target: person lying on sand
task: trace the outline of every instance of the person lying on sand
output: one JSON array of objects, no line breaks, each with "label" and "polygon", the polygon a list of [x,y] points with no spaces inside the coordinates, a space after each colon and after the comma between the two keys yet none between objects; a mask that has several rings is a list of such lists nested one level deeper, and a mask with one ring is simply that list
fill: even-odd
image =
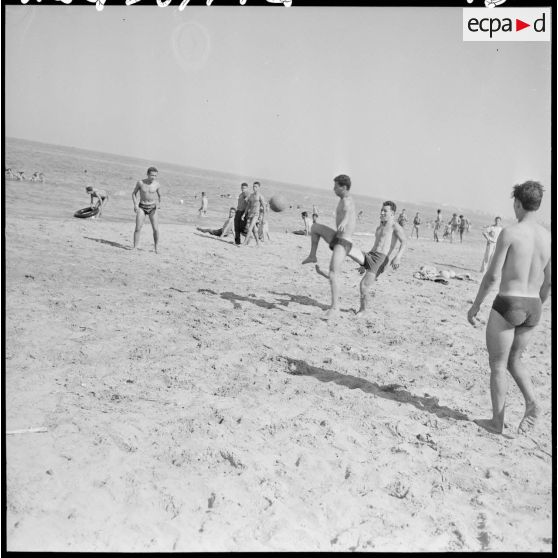
[{"label": "person lying on sand", "polygon": [[[366,317],[370,314],[371,296],[371,288],[380,274],[384,271],[398,243],[399,249],[391,261],[391,265],[394,270],[398,268],[407,243],[407,238],[403,228],[395,221],[396,205],[393,201],[385,201],[382,206],[380,214],[380,225],[376,228],[374,245],[366,254],[353,245],[347,255],[362,266],[359,270],[363,275],[360,285],[360,307],[357,313],[358,317]],[[332,237],[334,230],[321,226],[317,232],[327,241]],[[316,265],[316,272],[329,279],[332,273],[326,274]]]},{"label": "person lying on sand", "polygon": [[[136,225],[134,233],[134,239],[133,250],[137,247],[140,237],[140,233],[146,216],[148,216],[152,225],[154,242],[155,253],[157,253],[159,236],[158,223],[158,211],[161,203],[160,186],[159,182],[157,181],[158,171],[154,166],[147,169],[147,177],[142,180],[138,180],[132,194],[134,206],[134,210],[136,214]],[[138,204],[136,196],[139,192],[139,202]]]},{"label": "person lying on sand", "polygon": [[102,212],[109,198],[109,194],[106,190],[94,188],[93,186],[87,186],[85,189],[86,193],[90,195],[90,200],[91,208],[99,208],[99,211],[97,215],[99,218],[102,216]]},{"label": "person lying on sand", "polygon": [[201,232],[208,233],[214,236],[223,237],[227,237],[230,233],[234,235],[235,231],[234,224],[235,226],[235,219],[236,211],[234,207],[230,207],[229,214],[222,227],[218,229],[214,229],[197,227],[197,230]]},{"label": "person lying on sand", "polygon": [[539,414],[539,409],[532,386],[530,375],[520,360],[540,319],[542,306],[548,297],[551,283],[551,238],[549,232],[535,221],[542,198],[543,188],[538,182],[528,181],[513,188],[513,206],[518,223],[504,228],[499,235],[493,257],[479,287],[478,293],[467,315],[468,320],[473,326],[483,301],[500,276],[499,292],[493,303],[486,329],[486,341],[491,372],[490,385],[492,404],[492,418],[475,420],[477,424],[491,432],[501,434],[504,426],[504,414],[508,380],[506,370],[510,372],[524,397],[526,410],[518,429],[519,433],[528,433],[533,429]]}]

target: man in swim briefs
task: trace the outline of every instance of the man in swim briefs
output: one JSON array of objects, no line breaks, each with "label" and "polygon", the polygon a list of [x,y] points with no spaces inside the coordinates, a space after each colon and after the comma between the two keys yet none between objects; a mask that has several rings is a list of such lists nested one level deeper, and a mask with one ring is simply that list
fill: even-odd
[{"label": "man in swim briefs", "polygon": [[256,226],[260,218],[260,210],[264,211],[264,218],[265,220],[266,206],[265,200],[260,191],[260,183],[257,181],[253,183],[253,193],[248,196],[245,212],[245,218],[247,222],[247,227],[246,238],[243,245],[248,245],[250,239],[250,235],[253,234],[257,244],[259,247],[259,242],[257,226]]},{"label": "man in swim briefs", "polygon": [[[134,233],[134,250],[139,242],[141,229],[145,220],[145,217],[148,216],[152,225],[155,251],[157,254],[159,236],[158,225],[158,210],[160,206],[161,199],[159,182],[157,181],[158,171],[154,166],[147,169],[147,177],[137,182],[132,195],[136,217],[136,225]],[[139,192],[139,204],[136,196]]]},{"label": "man in swim briefs", "polygon": [[100,219],[104,207],[108,201],[109,197],[108,193],[106,190],[94,188],[93,186],[87,186],[85,189],[90,196],[90,200],[91,208],[98,208],[99,210],[97,215]]},{"label": "man in swim briefs", "polygon": [[235,235],[235,244],[240,246],[241,242],[241,235],[244,231],[247,224],[244,218],[245,213],[247,205],[247,200],[249,196],[248,189],[248,185],[245,181],[241,185],[241,192],[238,197],[237,206],[236,210],[234,223]]},{"label": "man in swim briefs", "polygon": [[490,386],[492,405],[492,418],[475,420],[477,424],[491,432],[499,434],[503,433],[505,404],[508,383],[507,372],[508,370],[519,388],[525,400],[525,414],[519,425],[518,431],[525,434],[533,429],[539,414],[539,409],[528,372],[521,363],[521,358],[540,319],[542,306],[548,297],[551,284],[551,237],[548,231],[536,222],[536,213],[542,200],[543,188],[538,182],[528,181],[513,188],[514,210],[518,223],[504,228],[499,235],[493,257],[482,280],[475,300],[468,312],[468,320],[473,326],[481,305],[491,288],[500,280],[499,291],[493,303],[486,329],[486,342],[491,373]]},{"label": "man in swim briefs", "polygon": [[437,215],[434,224],[434,229],[433,233],[434,235],[434,240],[435,242],[439,242],[439,240],[438,233],[441,227],[442,222],[441,211],[439,208],[437,211]]},{"label": "man in swim briefs", "polygon": [[354,201],[350,194],[351,182],[350,177],[342,174],[334,178],[334,185],[333,189],[336,196],[340,198],[336,211],[336,230],[319,223],[313,223],[311,230],[311,247],[309,256],[301,264],[317,263],[316,253],[321,238],[327,242],[332,252],[328,277],[331,289],[331,306],[325,318],[329,320],[336,317],[339,312],[339,274],[343,260],[352,250],[352,235],[354,231],[356,218]]}]

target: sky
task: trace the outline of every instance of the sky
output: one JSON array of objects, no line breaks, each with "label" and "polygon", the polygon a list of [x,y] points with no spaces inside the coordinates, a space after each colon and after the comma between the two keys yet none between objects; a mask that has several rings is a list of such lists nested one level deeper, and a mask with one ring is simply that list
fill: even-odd
[{"label": "sky", "polygon": [[[176,6],[107,6],[100,12],[92,6],[36,5],[7,6],[5,24],[5,136],[58,144],[330,189],[334,175],[350,174],[354,193],[412,202],[435,202],[512,216],[511,186],[526,179],[539,180],[550,189],[551,165],[551,48],[549,42],[463,42],[461,8],[306,8],[293,6],[188,6],[181,12]],[[550,215],[548,194],[541,209]]]}]

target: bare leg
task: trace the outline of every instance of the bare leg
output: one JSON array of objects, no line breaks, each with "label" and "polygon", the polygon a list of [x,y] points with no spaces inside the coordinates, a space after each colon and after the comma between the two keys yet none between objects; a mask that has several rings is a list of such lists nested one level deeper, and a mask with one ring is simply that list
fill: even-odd
[{"label": "bare leg", "polygon": [[508,360],[508,369],[519,388],[524,398],[526,408],[524,416],[518,428],[519,433],[524,434],[529,433],[534,427],[539,415],[539,408],[536,402],[530,375],[521,364],[521,357],[528,344],[534,329],[533,327],[516,327],[515,334]]},{"label": "bare leg", "polygon": [[135,249],[139,243],[141,229],[143,225],[145,218],[145,214],[142,209],[138,207],[136,214],[136,224],[134,234],[134,244],[133,249]]},{"label": "bare leg", "polygon": [[249,245],[250,235],[253,234],[256,239],[257,244],[259,244],[259,242],[255,229],[256,224],[257,220],[257,216],[250,219],[246,235],[246,239],[245,240],[244,245]]},{"label": "bare leg", "polygon": [[364,275],[361,281],[360,286],[360,307],[357,313],[358,317],[365,317],[370,314],[371,294],[371,289],[376,280],[376,275],[367,270]]},{"label": "bare leg", "polygon": [[345,248],[340,245],[335,245],[333,249],[330,265],[329,278],[331,290],[331,306],[327,314],[326,318],[328,321],[336,318],[339,314],[339,274],[341,266],[346,254]]},{"label": "bare leg", "polygon": [[486,341],[491,372],[490,381],[490,386],[493,414],[492,419],[480,419],[474,421],[480,426],[491,432],[501,434],[503,430],[504,422],[505,401],[508,387],[507,369],[510,352],[514,338],[514,327],[510,324],[495,310],[491,310],[486,331]]},{"label": "bare leg", "polygon": [[155,253],[157,253],[158,247],[159,234],[158,227],[158,212],[156,208],[149,216],[153,231],[154,247]]},{"label": "bare leg", "polygon": [[320,239],[323,238],[325,242],[330,243],[333,239],[335,235],[336,231],[333,229],[324,225],[317,223],[313,223],[311,230],[311,247],[309,256],[304,260],[303,259],[302,264],[313,263],[317,263],[317,259],[316,254]]}]

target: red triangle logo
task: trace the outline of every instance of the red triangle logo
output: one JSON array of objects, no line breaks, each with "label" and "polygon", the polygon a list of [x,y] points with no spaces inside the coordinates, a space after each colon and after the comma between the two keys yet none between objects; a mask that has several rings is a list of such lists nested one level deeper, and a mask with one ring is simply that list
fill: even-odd
[{"label": "red triangle logo", "polygon": [[528,27],[530,27],[530,24],[526,23],[525,22],[521,20],[516,18],[516,31],[519,31]]}]

